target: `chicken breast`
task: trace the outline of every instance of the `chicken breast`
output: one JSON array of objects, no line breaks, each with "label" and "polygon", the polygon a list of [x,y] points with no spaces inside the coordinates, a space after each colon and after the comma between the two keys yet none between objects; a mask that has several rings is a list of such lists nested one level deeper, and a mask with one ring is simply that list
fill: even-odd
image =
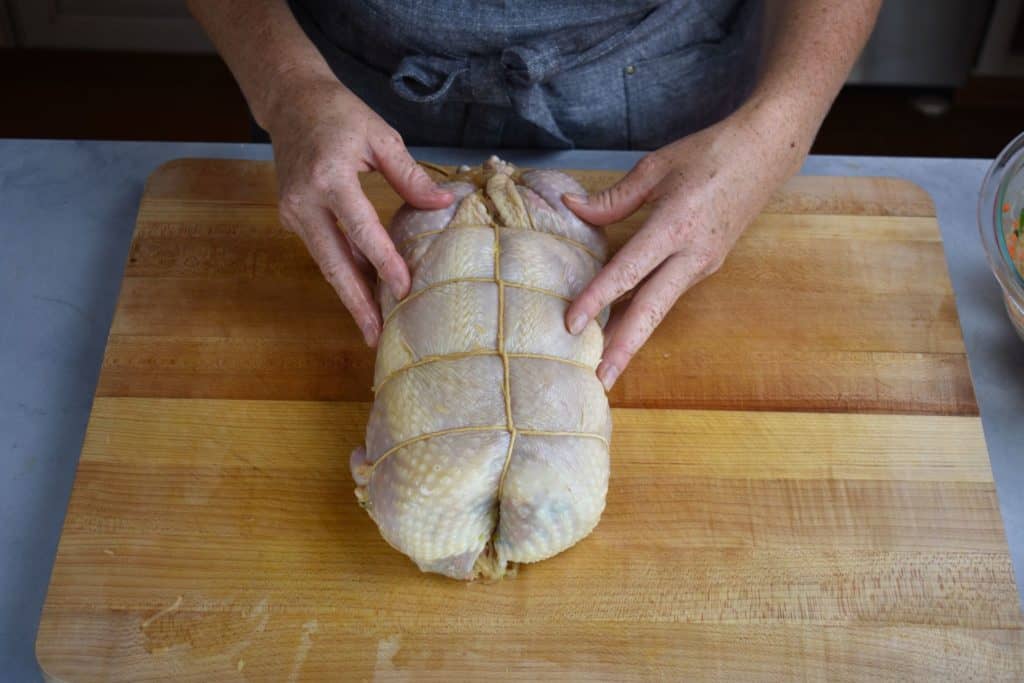
[{"label": "chicken breast", "polygon": [[409,556],[423,570],[461,579],[502,577],[514,564],[542,561],[575,544],[594,529],[604,508],[609,472],[610,411],[603,387],[594,373],[603,349],[602,328],[594,321],[577,337],[568,333],[563,321],[567,306],[604,263],[607,246],[602,232],[576,218],[560,201],[564,192],[584,193],[583,188],[568,175],[549,170],[522,171],[493,157],[476,169],[465,169],[445,185],[457,198],[446,210],[423,211],[403,206],[388,230],[413,273],[410,293],[398,302],[381,286],[379,296],[385,321],[377,353],[374,393],[365,446],[352,453],[351,465],[358,498],[390,545]]}]

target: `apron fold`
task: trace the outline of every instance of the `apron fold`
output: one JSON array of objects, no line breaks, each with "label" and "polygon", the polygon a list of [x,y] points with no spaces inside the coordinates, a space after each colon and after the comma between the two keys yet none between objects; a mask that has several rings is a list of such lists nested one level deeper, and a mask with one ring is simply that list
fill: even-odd
[{"label": "apron fold", "polygon": [[[751,24],[760,13],[756,0],[671,0],[618,17],[612,24],[570,26],[539,35],[533,31],[519,36],[501,9],[479,15],[492,22],[485,27],[476,19],[480,50],[473,50],[474,34],[460,35],[463,45],[453,45],[453,38],[432,45],[430,36],[414,32],[416,2],[365,10],[374,3],[339,0],[291,0],[298,19],[342,81],[397,128],[409,144],[469,144],[493,147],[646,147],[692,131],[728,114],[752,87],[755,62],[749,57],[759,49]],[[540,14],[554,5],[576,4],[582,17],[606,3],[577,0],[563,3],[519,2],[519,13],[532,4]],[[458,0],[419,4],[419,10],[445,17],[457,16]],[[679,91],[703,99],[700,107],[680,107]],[[704,65],[719,91],[710,91],[695,65]],[[459,135],[437,135],[445,123],[451,127],[462,127]],[[405,8],[413,25],[407,27],[398,11]],[[673,83],[673,60],[679,62],[678,79]],[[653,117],[651,131],[642,131],[648,117]],[[659,67],[644,72],[644,63]]]}]

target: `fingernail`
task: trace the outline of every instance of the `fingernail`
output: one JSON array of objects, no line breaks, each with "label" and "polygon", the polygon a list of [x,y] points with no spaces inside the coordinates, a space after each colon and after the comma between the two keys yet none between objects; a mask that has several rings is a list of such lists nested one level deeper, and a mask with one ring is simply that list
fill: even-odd
[{"label": "fingernail", "polygon": [[569,330],[571,334],[576,335],[580,334],[585,327],[588,321],[587,315],[580,313],[575,316],[570,323]]},{"label": "fingernail", "polygon": [[618,377],[620,372],[619,368],[612,364],[607,364],[602,367],[600,379],[606,391],[610,391]]},{"label": "fingernail", "polygon": [[388,283],[388,288],[396,300],[401,300],[406,296],[409,286],[408,284],[398,285],[393,277]]},{"label": "fingernail", "polygon": [[563,193],[563,201],[567,201],[579,203],[587,203],[587,197],[583,195],[576,193]]}]

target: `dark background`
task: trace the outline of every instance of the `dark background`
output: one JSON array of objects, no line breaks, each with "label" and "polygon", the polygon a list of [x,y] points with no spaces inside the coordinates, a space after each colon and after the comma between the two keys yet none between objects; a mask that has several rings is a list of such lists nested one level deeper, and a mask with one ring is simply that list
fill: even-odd
[{"label": "dark background", "polygon": [[[244,100],[230,73],[181,0],[0,0],[0,137],[188,141],[251,141],[252,128]],[[820,132],[812,151],[821,154],[973,157],[993,158],[1024,126],[1024,0],[885,0],[873,33]]]},{"label": "dark background", "polygon": [[[215,55],[179,55],[26,49],[0,50],[0,81],[4,98],[0,110],[0,137],[142,140],[249,141],[251,133],[246,104],[226,65]],[[1011,78],[970,78],[963,87],[934,89],[891,86],[846,86],[837,99],[818,136],[812,152],[822,154],[992,157],[1024,127],[1024,84]],[[930,115],[921,110],[929,106],[945,111]]]}]

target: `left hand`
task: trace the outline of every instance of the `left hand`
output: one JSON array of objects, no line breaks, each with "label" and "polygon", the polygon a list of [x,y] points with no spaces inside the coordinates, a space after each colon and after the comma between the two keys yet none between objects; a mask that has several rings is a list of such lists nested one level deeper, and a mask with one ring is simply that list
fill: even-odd
[{"label": "left hand", "polygon": [[605,328],[605,352],[596,373],[608,391],[633,357],[682,294],[697,283],[717,271],[747,225],[753,221],[777,187],[798,169],[810,144],[810,135],[797,132],[784,116],[768,117],[761,106],[751,103],[719,123],[646,155],[620,182],[588,198],[566,194],[563,202],[583,220],[601,227],[622,220],[647,203],[654,207],[641,229],[624,245],[567,309],[566,326],[575,335],[604,308],[634,288],[639,287],[625,308],[615,312]]}]

